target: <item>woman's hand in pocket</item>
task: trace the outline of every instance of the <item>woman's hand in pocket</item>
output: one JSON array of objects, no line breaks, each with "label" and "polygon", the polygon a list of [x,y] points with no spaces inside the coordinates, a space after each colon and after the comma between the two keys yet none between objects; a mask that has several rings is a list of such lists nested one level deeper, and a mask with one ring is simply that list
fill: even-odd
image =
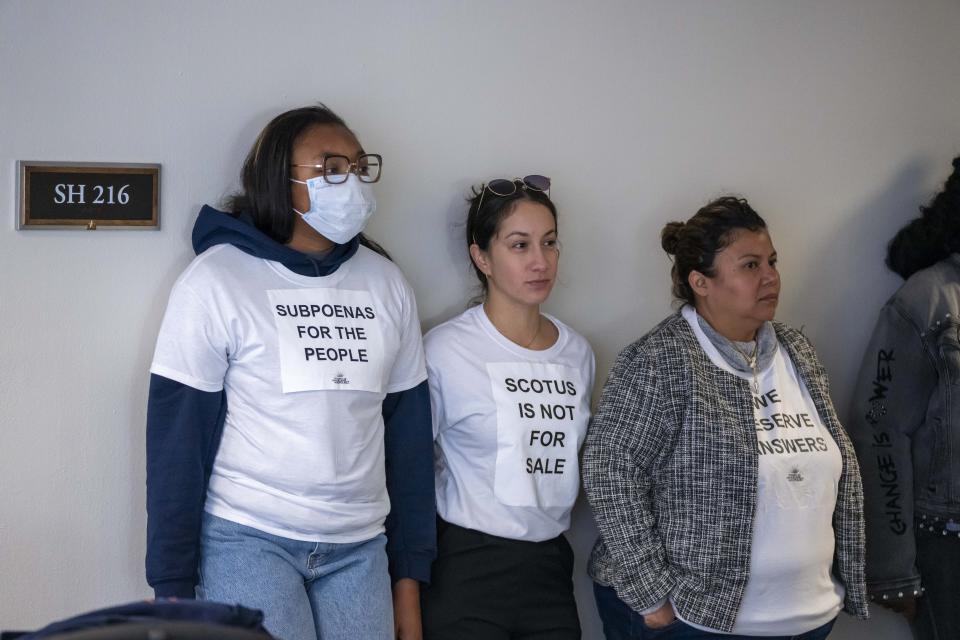
[{"label": "woman's hand in pocket", "polygon": [[652,613],[643,616],[644,624],[651,629],[656,629],[665,627],[676,619],[672,606],[669,601]]}]

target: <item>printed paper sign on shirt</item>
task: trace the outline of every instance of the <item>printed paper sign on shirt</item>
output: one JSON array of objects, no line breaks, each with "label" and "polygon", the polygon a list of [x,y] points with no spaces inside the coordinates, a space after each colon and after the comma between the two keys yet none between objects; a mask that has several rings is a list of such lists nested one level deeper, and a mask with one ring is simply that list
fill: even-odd
[{"label": "printed paper sign on shirt", "polygon": [[497,410],[497,454],[494,487],[495,498],[505,505],[527,507],[570,507],[577,497],[579,485],[578,452],[585,434],[590,411],[583,382],[575,368],[552,364],[517,362],[513,363],[490,363],[486,365]]},{"label": "printed paper sign on shirt", "polygon": [[314,288],[267,291],[279,338],[282,387],[284,393],[321,390],[352,390],[382,392],[385,375],[382,320],[381,315],[370,293],[366,291]]},{"label": "printed paper sign on shirt", "polygon": [[763,513],[769,510],[820,509],[824,505],[835,503],[842,460],[837,446],[817,413],[815,405],[793,369],[788,368],[782,349],[775,356],[772,366],[761,377],[759,383],[760,393],[753,393],[753,402],[758,459],[757,512]]}]

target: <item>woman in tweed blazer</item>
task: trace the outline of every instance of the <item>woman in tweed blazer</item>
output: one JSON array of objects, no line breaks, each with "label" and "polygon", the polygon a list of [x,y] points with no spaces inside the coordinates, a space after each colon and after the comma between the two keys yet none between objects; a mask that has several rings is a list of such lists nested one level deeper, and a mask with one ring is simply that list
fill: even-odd
[{"label": "woman in tweed blazer", "polygon": [[780,289],[775,252],[764,222],[745,200],[725,196],[705,206],[686,223],[669,223],[663,230],[662,245],[673,258],[674,294],[685,306],[620,353],[609,375],[584,448],[583,480],[601,534],[588,563],[607,640],[631,638],[722,638],[777,637],[818,640],[828,635],[839,609],[866,618],[862,492],[856,458],[831,402],[827,376],[806,336],[773,320]]}]

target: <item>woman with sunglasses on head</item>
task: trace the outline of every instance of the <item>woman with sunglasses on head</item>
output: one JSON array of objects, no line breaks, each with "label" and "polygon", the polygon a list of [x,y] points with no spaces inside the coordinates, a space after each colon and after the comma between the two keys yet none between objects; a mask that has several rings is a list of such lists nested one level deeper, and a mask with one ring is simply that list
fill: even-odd
[{"label": "woman with sunglasses on head", "polygon": [[483,289],[482,303],[430,331],[424,339],[433,412],[436,466],[438,523],[438,557],[434,564],[431,585],[422,594],[425,638],[437,640],[575,639],[581,636],[572,583],[572,551],[564,536],[579,487],[578,452],[586,432],[594,370],[594,354],[585,339],[557,319],[540,311],[555,284],[559,255],[556,208],[548,196],[549,180],[541,175],[522,179],[494,180],[475,190],[470,202],[465,234],[473,267]]},{"label": "woman with sunglasses on head", "polygon": [[291,110],[274,118],[259,135],[242,168],[242,193],[231,200],[228,213],[204,206],[192,231],[196,257],[174,285],[153,356],[147,423],[147,579],[158,597],[200,597],[263,610],[265,628],[283,640],[420,638],[418,581],[427,581],[436,543],[429,394],[415,299],[399,269],[361,233],[375,206],[371,187],[380,177],[380,156],[366,153],[344,121],[323,105]]},{"label": "woman with sunglasses on head", "polygon": [[673,258],[673,291],[683,307],[620,353],[608,377],[583,451],[584,484],[601,534],[588,563],[607,640],[633,639],[767,638],[819,640],[828,636],[840,609],[866,618],[862,494],[856,457],[831,402],[826,374],[806,336],[773,320],[781,290],[776,255],[765,221],[742,199],[724,196],[700,209],[689,221],[667,223],[662,232],[662,246]]}]

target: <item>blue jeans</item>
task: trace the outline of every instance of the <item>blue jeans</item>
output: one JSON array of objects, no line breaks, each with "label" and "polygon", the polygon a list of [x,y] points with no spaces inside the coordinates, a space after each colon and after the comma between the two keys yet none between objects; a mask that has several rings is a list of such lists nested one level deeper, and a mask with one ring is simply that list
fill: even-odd
[{"label": "blue jeans", "polygon": [[[614,589],[594,583],[594,592],[606,639],[611,640],[698,640],[705,639],[746,640],[758,637],[751,636],[711,633],[691,626],[678,619],[664,627],[655,629],[647,627],[642,616],[619,599]],[[762,640],[823,640],[828,636],[834,624],[835,619],[818,628],[802,634],[790,636],[765,636]]]},{"label": "blue jeans", "polygon": [[264,612],[264,626],[272,635],[283,640],[327,640],[388,639],[393,637],[392,597],[385,548],[386,538],[382,534],[368,541],[341,544],[299,541],[276,536],[205,513],[201,535],[200,583],[197,595],[203,599],[259,609]]}]

